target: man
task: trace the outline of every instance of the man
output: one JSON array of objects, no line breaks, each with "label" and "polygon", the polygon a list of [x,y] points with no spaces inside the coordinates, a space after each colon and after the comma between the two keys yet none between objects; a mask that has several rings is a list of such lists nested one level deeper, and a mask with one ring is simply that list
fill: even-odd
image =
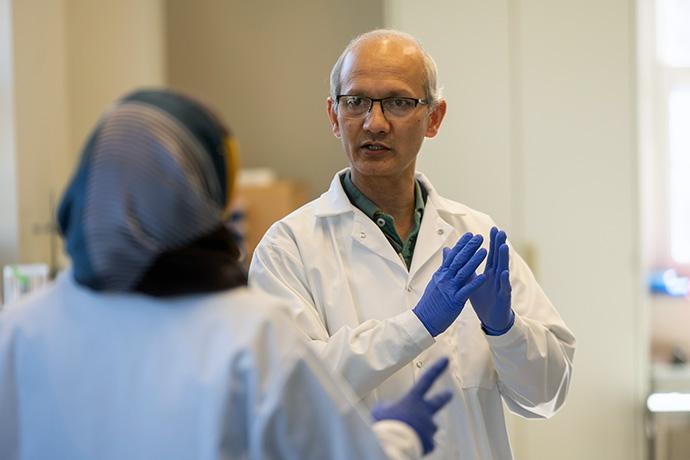
[{"label": "man", "polygon": [[104,113],[86,145],[76,173],[63,198],[59,213],[60,228],[73,264],[53,285],[0,312],[0,459],[334,459],[411,459],[433,450],[434,414],[448,402],[451,392],[427,393],[448,363],[443,360],[433,366],[401,400],[373,409],[374,425],[353,403],[354,399],[340,377],[329,374],[273,300],[248,290],[237,247],[224,222],[223,211],[231,201],[235,160],[228,130],[206,107],[184,96],[160,89],[133,92]]},{"label": "man", "polygon": [[[256,248],[250,270],[250,283],[292,305],[292,317],[327,363],[346,378],[368,404],[400,395],[428,363],[441,354],[450,356],[450,371],[443,379],[458,395],[438,418],[441,429],[436,438],[438,447],[431,458],[512,459],[501,401],[515,413],[532,418],[550,417],[563,405],[571,377],[575,339],[537,283],[529,269],[488,216],[438,195],[427,179],[415,171],[415,162],[424,138],[437,135],[446,111],[446,102],[438,94],[435,64],[413,37],[397,31],[372,31],[353,40],[338,59],[331,73],[331,93],[326,105],[334,136],[340,138],[351,167],[336,174],[327,193],[273,225]],[[447,283],[443,275],[461,252],[481,261],[487,254],[481,245],[489,246],[485,264],[473,275]],[[463,308],[465,298],[453,295],[460,288],[470,293],[470,307]]]}]

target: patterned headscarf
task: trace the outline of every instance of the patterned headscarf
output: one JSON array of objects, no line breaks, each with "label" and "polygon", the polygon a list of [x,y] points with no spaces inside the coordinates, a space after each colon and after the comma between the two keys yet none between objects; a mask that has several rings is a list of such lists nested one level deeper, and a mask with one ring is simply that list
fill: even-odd
[{"label": "patterned headscarf", "polygon": [[58,214],[60,229],[65,238],[67,251],[72,259],[74,277],[77,282],[96,290],[109,291],[132,291],[164,254],[173,254],[207,235],[223,230],[223,212],[228,204],[234,172],[229,165],[235,165],[234,152],[229,151],[230,133],[209,110],[190,98],[165,90],[145,90],[135,92],[118,101],[102,116],[84,148],[79,166],[63,197]]}]

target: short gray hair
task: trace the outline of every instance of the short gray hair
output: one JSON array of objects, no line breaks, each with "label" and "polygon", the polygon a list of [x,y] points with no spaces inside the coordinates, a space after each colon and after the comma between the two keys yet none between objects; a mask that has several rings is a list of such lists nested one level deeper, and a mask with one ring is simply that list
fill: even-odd
[{"label": "short gray hair", "polygon": [[425,99],[433,105],[437,103],[441,100],[441,89],[438,84],[437,72],[438,73],[436,64],[432,57],[425,51],[418,40],[411,35],[407,33],[395,30],[385,29],[378,29],[361,34],[349,42],[337,60],[332,69],[330,75],[330,96],[334,101],[340,92],[341,86],[340,76],[345,58],[354,48],[362,42],[374,38],[400,38],[408,41],[417,46],[422,53],[426,79],[424,86],[425,95]]}]

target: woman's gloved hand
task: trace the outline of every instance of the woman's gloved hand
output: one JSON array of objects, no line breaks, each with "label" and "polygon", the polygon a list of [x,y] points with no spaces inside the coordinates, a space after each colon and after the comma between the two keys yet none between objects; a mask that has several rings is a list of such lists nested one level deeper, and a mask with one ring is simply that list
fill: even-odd
[{"label": "woman's gloved hand", "polygon": [[451,400],[453,394],[449,391],[443,391],[425,399],[425,395],[433,384],[446,369],[448,365],[448,358],[442,358],[432,365],[413,386],[405,396],[393,403],[383,403],[376,405],[372,411],[372,416],[375,421],[387,420],[397,420],[409,425],[418,435],[422,444],[424,456],[434,449],[433,437],[438,428],[433,420],[434,415]]},{"label": "woman's gloved hand", "polygon": [[482,236],[465,233],[452,249],[445,248],[443,252],[443,261],[440,268],[435,272],[427,286],[420,300],[413,310],[429,332],[434,337],[446,330],[459,315],[470,295],[478,289],[484,281],[484,275],[476,275],[475,271],[486,256],[486,249],[480,249],[483,240]]},{"label": "woman's gloved hand", "polygon": [[511,286],[509,276],[509,248],[506,242],[507,237],[505,232],[494,227],[490,230],[490,247],[484,272],[485,281],[478,289],[474,290],[470,297],[471,302],[485,332],[490,335],[502,335],[512,327],[515,318],[511,305]]}]

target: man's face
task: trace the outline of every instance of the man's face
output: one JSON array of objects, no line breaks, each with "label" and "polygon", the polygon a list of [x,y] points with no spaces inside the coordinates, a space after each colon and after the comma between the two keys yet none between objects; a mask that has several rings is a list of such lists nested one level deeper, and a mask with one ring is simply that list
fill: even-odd
[{"label": "man's face", "polygon": [[[370,112],[356,118],[345,117],[334,100],[329,97],[327,108],[334,134],[340,138],[352,168],[353,179],[357,182],[385,177],[391,179],[411,179],[414,175],[416,158],[424,138],[435,136],[445,113],[445,101],[436,106],[418,105],[408,116],[398,118],[382,112],[380,103],[375,102]],[[424,99],[425,70],[420,50],[409,42],[394,38],[368,40],[358,45],[345,59],[340,76],[341,86],[340,94],[382,98],[395,96]]]}]

